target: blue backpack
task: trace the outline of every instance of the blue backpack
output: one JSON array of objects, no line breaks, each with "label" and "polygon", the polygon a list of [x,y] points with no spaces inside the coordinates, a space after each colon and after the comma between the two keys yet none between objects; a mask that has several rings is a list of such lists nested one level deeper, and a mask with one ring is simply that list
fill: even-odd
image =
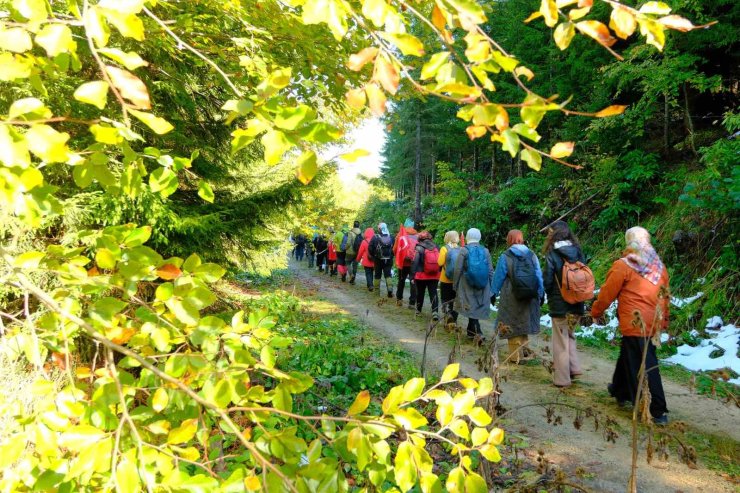
[{"label": "blue backpack", "polygon": [[461,248],[458,247],[451,249],[448,247],[446,254],[445,261],[445,274],[448,279],[452,280],[454,276],[454,269],[457,257]]},{"label": "blue backpack", "polygon": [[471,247],[466,247],[468,250],[467,263],[465,271],[465,276],[467,281],[470,286],[476,289],[483,289],[489,282],[489,276],[490,268],[485,249],[479,246],[473,246]]}]

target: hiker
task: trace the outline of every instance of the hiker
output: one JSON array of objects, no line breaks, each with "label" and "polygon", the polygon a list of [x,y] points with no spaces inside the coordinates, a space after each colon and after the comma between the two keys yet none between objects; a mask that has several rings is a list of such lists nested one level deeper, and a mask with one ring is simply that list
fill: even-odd
[{"label": "hiker", "polygon": [[570,387],[572,380],[583,374],[577,351],[574,331],[584,313],[584,303],[571,298],[570,302],[565,299],[563,295],[569,288],[569,283],[563,279],[563,271],[574,272],[585,265],[586,261],[578,241],[566,222],[559,220],[550,225],[543,249],[546,259],[543,281],[547,297],[552,324],[551,350],[554,363],[553,382],[556,387]]},{"label": "hiker", "polygon": [[454,231],[448,231],[444,237],[444,246],[441,247],[438,263],[441,268],[439,283],[442,306],[442,310],[445,320],[445,325],[456,324],[458,315],[454,308],[455,291],[453,283],[455,263],[460,250],[460,236],[458,232]]},{"label": "hiker", "polygon": [[296,258],[298,261],[302,261],[304,256],[306,243],[306,236],[302,234],[299,234],[296,240]]},{"label": "hiker", "polygon": [[315,251],[315,247],[314,245],[315,241],[311,240],[313,241],[307,241],[306,244],[306,249],[305,253],[309,268],[313,268],[315,259],[314,257]]},{"label": "hiker", "polygon": [[439,257],[439,250],[436,245],[432,240],[431,234],[427,231],[422,231],[418,236],[418,242],[415,248],[415,257],[411,268],[411,272],[413,277],[412,283],[416,288],[416,316],[421,316],[424,301],[425,291],[428,291],[431,304],[432,314],[432,318],[435,322],[439,319],[439,315],[437,289],[440,276],[440,269],[438,261]]},{"label": "hiker", "polygon": [[358,265],[357,254],[359,251],[360,246],[363,239],[362,233],[359,227],[360,225],[359,221],[354,221],[353,228],[347,232],[347,243],[345,251],[346,255],[347,270],[349,275],[349,283],[354,285],[356,277]]},{"label": "hiker", "polygon": [[324,272],[326,265],[326,261],[328,246],[328,242],[323,234],[319,234],[316,239],[315,245],[316,255],[316,261],[317,267],[319,272]]},{"label": "hiker", "polygon": [[327,253],[327,273],[332,277],[337,276],[337,270],[336,266],[337,258],[336,246],[334,242],[334,231],[331,227],[329,231],[330,233],[328,242]]},{"label": "hiker", "polygon": [[388,299],[393,297],[392,275],[393,257],[393,247],[394,239],[391,235],[386,224],[381,222],[378,226],[379,233],[374,236],[368,247],[374,262],[374,287],[380,292],[381,277],[385,277]]},{"label": "hiker", "polygon": [[[413,281],[413,277],[411,273],[411,267],[416,254],[415,252],[418,239],[417,231],[414,228],[414,222],[410,219],[406,219],[402,229],[397,237],[394,251],[396,252],[396,264],[398,271],[398,283],[396,291],[397,306],[403,306],[403,297],[406,280]],[[410,282],[410,293],[408,305],[409,310],[415,308],[417,296],[417,286],[412,282]]]},{"label": "hiker", "polygon": [[335,234],[334,239],[336,249],[337,261],[337,270],[340,276],[342,282],[346,282],[347,275],[346,258],[346,253],[348,234],[348,228],[345,224],[340,231]]},{"label": "hiker", "polygon": [[365,230],[363,239],[359,248],[356,258],[356,260],[360,262],[364,268],[367,288],[371,293],[374,289],[373,281],[374,275],[374,263],[369,251],[369,245],[375,234],[374,230],[370,227]]},{"label": "hiker", "polygon": [[481,233],[477,228],[470,228],[465,236],[466,246],[460,248],[456,261],[453,280],[456,296],[454,304],[455,309],[462,315],[468,318],[466,334],[469,339],[479,338],[481,343],[485,342],[480,326],[480,319],[487,320],[490,314],[491,290],[491,282],[493,278],[493,270],[490,252],[484,246],[480,245]]},{"label": "hiker", "polygon": [[646,352],[645,367],[650,397],[650,412],[656,424],[667,424],[667,406],[658,365],[655,346],[650,338],[658,337],[661,331],[667,328],[669,316],[668,272],[651,243],[649,232],[640,226],[627,229],[625,236],[626,248],[622,257],[614,262],[607,274],[598,296],[591,309],[592,319],[600,319],[614,300],[618,302],[617,315],[622,336],[619,355],[608,392],[620,405],[635,404],[644,350]]},{"label": "hiker", "polygon": [[495,325],[499,332],[499,336],[508,341],[509,361],[514,364],[518,364],[526,359],[531,352],[527,347],[529,335],[539,334],[540,328],[540,308],[544,300],[544,289],[542,273],[537,256],[524,245],[523,233],[519,230],[510,230],[507,235],[507,250],[499,257],[492,282],[492,305],[499,294],[498,316]]}]

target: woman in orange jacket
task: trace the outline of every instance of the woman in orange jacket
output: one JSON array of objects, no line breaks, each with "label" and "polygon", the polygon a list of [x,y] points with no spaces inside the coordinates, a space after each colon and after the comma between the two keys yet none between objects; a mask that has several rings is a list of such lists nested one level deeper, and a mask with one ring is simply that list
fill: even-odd
[{"label": "woman in orange jacket", "polygon": [[368,292],[374,290],[373,282],[374,274],[374,262],[369,250],[369,244],[375,234],[374,229],[370,227],[365,230],[363,235],[364,237],[357,254],[356,259],[361,263],[364,268]]},{"label": "woman in orange jacket", "polygon": [[637,397],[638,378],[646,343],[647,349],[645,367],[651,397],[650,411],[656,424],[666,424],[668,412],[657,360],[656,351],[651,339],[668,325],[669,296],[668,292],[669,278],[666,268],[651,244],[649,232],[642,227],[633,227],[625,233],[626,248],[623,257],[613,263],[591,311],[592,319],[600,319],[615,299],[618,303],[617,313],[622,337],[619,356],[611,383],[608,387],[609,392],[622,406],[630,402],[634,405]]}]

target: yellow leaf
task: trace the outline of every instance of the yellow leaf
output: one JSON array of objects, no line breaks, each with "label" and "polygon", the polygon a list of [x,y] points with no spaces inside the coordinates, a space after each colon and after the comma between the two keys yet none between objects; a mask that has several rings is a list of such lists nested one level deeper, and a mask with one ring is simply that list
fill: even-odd
[{"label": "yellow leaf", "polygon": [[152,399],[152,407],[155,412],[160,412],[166,408],[169,402],[169,397],[167,392],[165,388],[160,387],[154,392]]},{"label": "yellow leaf", "polygon": [[558,20],[558,12],[555,0],[542,0],[539,12],[544,16],[545,24],[549,27],[553,27],[557,24]]},{"label": "yellow leaf", "polygon": [[466,132],[470,140],[474,140],[483,136],[486,134],[487,130],[485,126],[481,126],[471,125],[466,128]]},{"label": "yellow leaf", "polygon": [[130,109],[129,112],[156,133],[160,135],[170,132],[174,127],[166,120],[153,114]]},{"label": "yellow leaf", "polygon": [[665,37],[664,26],[660,23],[654,20],[646,18],[640,18],[638,21],[640,28],[641,34],[647,38],[646,42],[656,47],[657,49],[662,51],[665,41]]},{"label": "yellow leaf", "polygon": [[432,12],[431,19],[433,24],[437,29],[441,31],[445,30],[447,22],[445,15],[442,9],[440,8],[439,3],[435,3]]},{"label": "yellow leaf", "polygon": [[610,21],[609,26],[617,35],[620,39],[626,39],[634,33],[637,25],[636,18],[630,9],[620,5],[614,6],[610,16]]},{"label": "yellow leaf", "polygon": [[146,0],[102,0],[97,4],[101,7],[116,11],[125,14],[137,14],[142,11]]},{"label": "yellow leaf", "polygon": [[382,116],[386,109],[386,97],[382,90],[374,82],[366,86],[365,90],[369,103],[370,109],[375,116]]},{"label": "yellow leaf", "polygon": [[361,109],[365,106],[366,100],[365,93],[363,89],[352,89],[347,92],[345,96],[347,103],[351,108],[356,109]]},{"label": "yellow leaf", "polygon": [[577,20],[584,17],[585,16],[590,12],[591,8],[592,7],[583,7],[585,8],[573,9],[568,12],[568,16],[570,20]]},{"label": "yellow leaf", "polygon": [[362,390],[357,396],[353,403],[350,407],[348,411],[348,416],[353,416],[364,412],[367,408],[370,402],[370,394],[368,390]]},{"label": "yellow leaf", "polygon": [[567,157],[571,155],[574,149],[574,142],[559,142],[552,147],[550,151],[550,155],[555,158],[562,158]]},{"label": "yellow leaf", "polygon": [[571,22],[565,22],[558,25],[553,34],[554,40],[556,44],[560,50],[564,50],[568,47],[572,40],[575,35],[575,25]]},{"label": "yellow leaf", "polygon": [[658,22],[667,28],[684,32],[687,32],[697,28],[692,22],[684,18],[677,15],[669,15],[658,19]]},{"label": "yellow leaf", "polygon": [[25,135],[29,150],[40,159],[49,163],[66,161],[69,156],[68,150],[66,143],[71,136],[67,133],[58,132],[48,125],[33,125],[26,133]]},{"label": "yellow leaf", "polygon": [[422,56],[424,53],[424,45],[418,38],[410,34],[402,33],[380,33],[382,37],[396,46],[404,55],[411,56]]},{"label": "yellow leaf", "polygon": [[576,23],[576,28],[584,34],[595,40],[600,44],[607,47],[613,46],[617,39],[612,36],[606,25],[598,21],[592,20],[587,20]]},{"label": "yellow leaf", "polygon": [[470,436],[469,428],[467,424],[464,420],[460,419],[455,419],[449,424],[449,428],[453,433],[459,437],[467,440]]},{"label": "yellow leaf", "polygon": [[47,7],[47,2],[44,0],[13,0],[12,4],[13,8],[25,18],[34,23],[45,20],[48,16]]},{"label": "yellow leaf", "polygon": [[395,66],[384,56],[381,56],[376,59],[375,66],[374,79],[378,81],[386,91],[392,95],[396,94],[400,81],[400,76]]},{"label": "yellow leaf", "polygon": [[519,76],[523,75],[528,79],[526,80],[531,81],[534,77],[534,73],[528,68],[524,66],[518,66],[514,71],[515,76]]},{"label": "yellow leaf", "polygon": [[244,479],[244,483],[245,487],[248,491],[261,491],[261,483],[259,477],[251,475]]},{"label": "yellow leaf", "polygon": [[92,81],[82,84],[74,93],[74,98],[79,101],[90,104],[97,107],[102,110],[106,105],[109,86],[107,82],[101,81]]},{"label": "yellow leaf", "polygon": [[371,154],[370,152],[364,149],[356,149],[348,153],[340,154],[339,158],[347,162],[352,163],[363,157],[370,156]]},{"label": "yellow leaf", "polygon": [[107,25],[102,17],[101,10],[94,6],[90,8],[85,12],[84,21],[86,32],[90,34],[96,46],[101,47],[105,46],[108,42],[110,33]]},{"label": "yellow leaf", "polygon": [[664,2],[656,1],[649,1],[639,8],[639,12],[644,14],[665,15],[669,14],[671,11],[671,7]]},{"label": "yellow leaf", "polygon": [[61,24],[48,24],[36,35],[35,42],[44,49],[49,57],[54,57],[59,54],[75,50],[76,44],[72,37],[72,32],[68,26]]},{"label": "yellow leaf", "polygon": [[388,4],[383,0],[363,0],[362,5],[362,14],[374,24],[378,28],[383,27],[389,8]]},{"label": "yellow leaf", "polygon": [[534,20],[540,17],[542,17],[543,14],[539,11],[535,11],[537,12],[534,12],[524,20],[524,23],[529,23]]},{"label": "yellow leaf", "polygon": [[498,450],[493,444],[487,444],[482,446],[479,450],[482,456],[491,462],[498,462],[502,459]]},{"label": "yellow leaf", "polygon": [[149,63],[144,60],[135,52],[131,51],[129,52],[125,52],[117,48],[101,48],[97,52],[119,63],[129,70],[134,70],[140,67],[149,65],[147,64]]},{"label": "yellow leaf", "polygon": [[460,365],[459,363],[454,363],[447,365],[442,374],[440,381],[443,382],[447,382],[456,379],[459,373]]},{"label": "yellow leaf", "polygon": [[350,56],[347,66],[350,70],[356,71],[360,71],[364,66],[375,58],[379,52],[378,48],[374,47],[367,47],[354,54]]},{"label": "yellow leaf", "polygon": [[113,84],[118,90],[123,98],[129,101],[138,109],[151,109],[151,103],[148,91],[144,83],[139,78],[127,71],[113,66],[107,65],[106,70]]},{"label": "yellow leaf", "polygon": [[504,436],[504,431],[500,428],[493,428],[490,432],[488,439],[488,443],[495,445],[499,445],[503,442]]},{"label": "yellow leaf", "polygon": [[297,167],[297,178],[305,185],[309,184],[315,176],[318,170],[317,158],[315,153],[312,151],[306,151],[298,158]]},{"label": "yellow leaf", "polygon": [[32,41],[30,36],[26,30],[22,28],[14,28],[6,29],[2,28],[0,31],[0,49],[17,53],[22,53],[32,49]]},{"label": "yellow leaf", "polygon": [[536,171],[540,171],[542,162],[542,156],[538,152],[528,149],[523,149],[521,152],[521,156],[522,160],[526,162],[529,167]]},{"label": "yellow leaf", "polygon": [[594,115],[596,117],[601,118],[610,116],[619,115],[623,113],[627,106],[625,105],[612,105],[608,107],[601,110]]},{"label": "yellow leaf", "polygon": [[180,426],[170,431],[168,435],[167,442],[169,444],[181,444],[190,441],[195,435],[198,425],[198,419],[187,419],[182,422]]},{"label": "yellow leaf", "polygon": [[143,23],[141,19],[135,15],[127,14],[114,10],[106,10],[108,9],[102,11],[103,16],[120,32],[122,36],[131,38],[138,41],[143,41],[145,36]]}]

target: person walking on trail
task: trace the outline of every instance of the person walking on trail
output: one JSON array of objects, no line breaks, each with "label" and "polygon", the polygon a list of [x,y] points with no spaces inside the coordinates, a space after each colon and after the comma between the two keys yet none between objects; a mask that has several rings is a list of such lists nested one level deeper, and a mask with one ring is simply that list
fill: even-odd
[{"label": "person walking on trail", "polygon": [[[408,218],[404,224],[405,233],[400,231],[396,241],[396,264],[398,272],[398,283],[396,293],[397,305],[402,307],[406,280],[413,281],[414,278],[411,272],[411,267],[416,255],[416,246],[418,242],[418,236],[417,232],[414,228],[414,222]],[[417,288],[414,282],[410,282],[410,292],[408,304],[408,309],[416,308],[417,292]]]},{"label": "person walking on trail", "polygon": [[346,282],[347,273],[346,262],[346,252],[348,228],[345,224],[341,231],[337,231],[334,236],[334,243],[336,251],[336,260],[337,270],[342,282]]},{"label": "person walking on trail", "polygon": [[298,261],[302,261],[304,257],[305,249],[307,241],[306,240],[306,236],[303,234],[299,234],[296,240],[296,258]]},{"label": "person walking on trail", "polygon": [[388,299],[393,297],[392,275],[393,257],[393,248],[394,238],[390,233],[386,224],[381,222],[378,226],[379,233],[374,236],[368,247],[374,262],[374,287],[380,292],[381,277],[385,278]]},{"label": "person walking on trail", "polygon": [[315,243],[316,255],[316,260],[317,268],[319,272],[323,272],[326,267],[326,262],[328,246],[328,243],[325,236],[321,233],[317,238]]},{"label": "person walking on trail", "polygon": [[442,307],[442,311],[444,315],[446,328],[457,323],[458,314],[454,307],[455,292],[453,283],[455,263],[460,250],[460,236],[458,232],[454,231],[448,231],[444,237],[444,244],[441,248],[438,263],[441,269],[439,282]]},{"label": "person walking on trail", "polygon": [[330,277],[334,277],[337,273],[336,268],[336,262],[337,258],[336,251],[336,246],[334,243],[334,238],[335,232],[333,228],[329,228],[326,263],[327,265],[327,273]]},{"label": "person walking on trail", "polygon": [[308,268],[314,268],[314,264],[315,260],[314,256],[315,254],[315,240],[317,236],[314,233],[314,238],[310,241],[306,241],[306,256],[308,264]]},{"label": "person walking on trail", "polygon": [[485,340],[482,335],[480,320],[487,320],[490,315],[491,291],[491,284],[493,277],[493,270],[490,252],[484,246],[480,245],[481,233],[477,228],[470,228],[465,236],[466,246],[461,247],[455,263],[453,282],[456,294],[454,306],[459,313],[468,318],[466,334],[468,338],[474,339],[478,338],[482,344]]},{"label": "person walking on trail", "polygon": [[586,266],[586,260],[577,239],[565,221],[556,221],[549,227],[544,246],[546,260],[543,278],[552,324],[551,350],[554,363],[553,382],[556,387],[569,387],[573,379],[581,375],[582,371],[576,347],[575,329],[584,313],[584,303],[573,297],[569,290],[572,286],[567,276],[591,273]]},{"label": "person walking on trail", "polygon": [[519,230],[511,230],[507,235],[507,250],[499,257],[495,270],[491,289],[492,295],[492,305],[499,294],[498,316],[495,325],[499,331],[499,336],[507,340],[509,352],[508,359],[515,365],[527,359],[531,351],[527,348],[528,336],[538,334],[540,330],[540,308],[544,300],[544,288],[542,272],[536,255],[524,245],[523,233]]},{"label": "person walking on trail", "polygon": [[[626,248],[622,257],[614,262],[607,274],[598,296],[591,309],[592,319],[600,319],[614,300],[618,302],[617,313],[621,335],[620,352],[608,391],[621,405],[635,404],[640,373],[646,370],[648,387],[650,392],[650,412],[656,424],[667,424],[667,406],[658,365],[655,346],[651,338],[659,338],[660,332],[667,328],[669,316],[669,277],[666,268],[651,243],[649,232],[640,226],[627,229],[625,236]],[[643,354],[646,350],[643,369]]]},{"label": "person walking on trail", "polygon": [[440,275],[440,269],[438,261],[439,257],[439,250],[436,244],[432,240],[431,234],[427,231],[422,231],[418,236],[418,242],[415,248],[416,254],[412,264],[411,271],[413,278],[412,283],[416,288],[416,317],[421,315],[424,302],[425,290],[429,293],[433,320],[439,320],[439,312],[437,291]]},{"label": "person walking on trail", "polygon": [[367,228],[364,233],[364,238],[361,243],[356,258],[364,268],[367,288],[371,293],[374,289],[373,281],[374,275],[374,263],[369,250],[369,245],[375,234],[373,228]]},{"label": "person walking on trail", "polygon": [[349,283],[354,286],[358,267],[357,255],[363,238],[362,233],[359,227],[360,225],[359,221],[354,221],[353,228],[347,232],[347,240],[345,253],[348,275],[349,273]]}]

